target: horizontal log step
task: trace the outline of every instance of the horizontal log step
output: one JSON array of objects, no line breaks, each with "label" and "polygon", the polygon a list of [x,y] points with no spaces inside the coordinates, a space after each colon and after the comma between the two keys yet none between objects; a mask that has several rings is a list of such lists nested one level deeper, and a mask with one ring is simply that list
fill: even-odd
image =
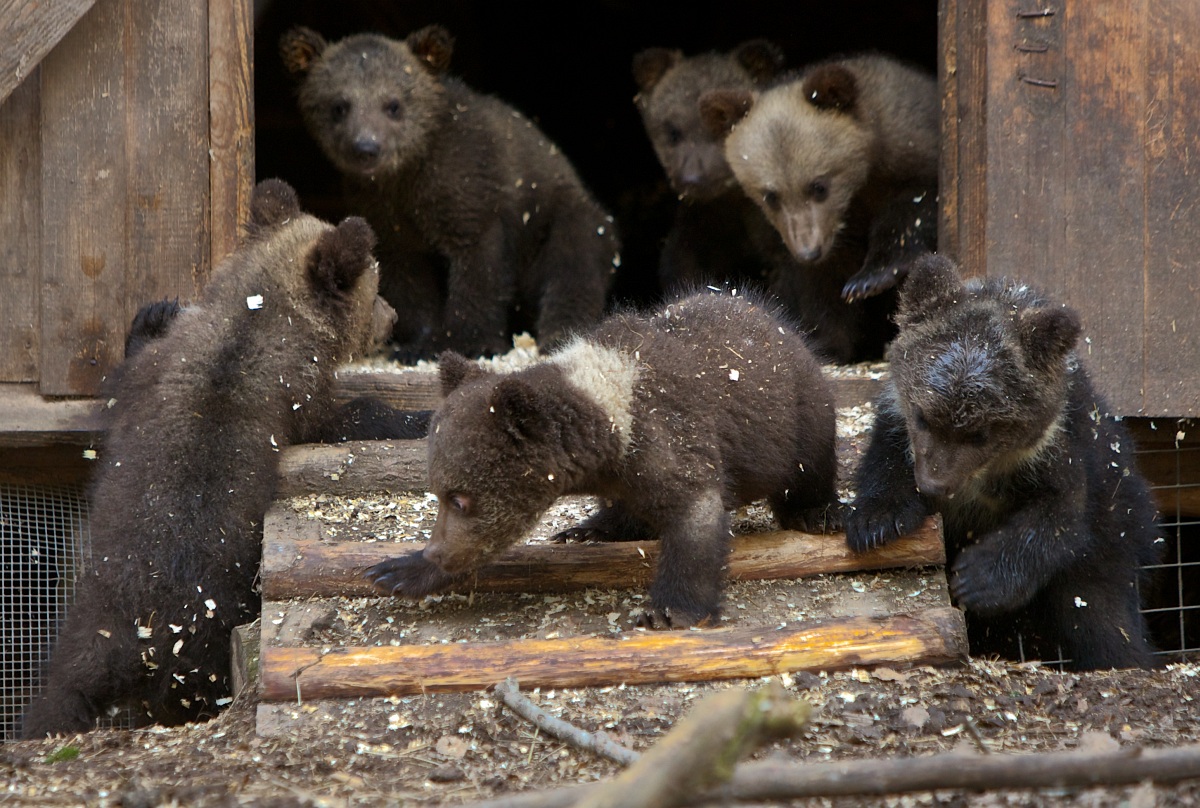
[{"label": "horizontal log step", "polygon": [[[406,369],[396,371],[340,372],[335,390],[339,400],[347,400],[364,394],[383,400],[398,409],[407,410],[435,409],[441,401],[440,385],[435,370]],[[826,367],[833,389],[837,407],[857,406],[873,400],[881,388],[880,372],[876,369],[869,371],[868,366]]]},{"label": "horizontal log step", "polygon": [[589,636],[579,638],[393,647],[293,648],[262,646],[260,658],[260,697],[265,701],[280,701],[408,695],[427,692],[483,690],[510,676],[518,679],[524,687],[581,687],[762,677],[786,672],[832,670],[875,664],[944,664],[966,658],[965,625],[960,611],[951,607],[936,607],[911,614],[833,619],[779,629],[750,628],[679,631],[637,631],[617,638]]},{"label": "horizontal log step", "polygon": [[[264,552],[260,575],[264,599],[278,600],[296,597],[362,597],[376,594],[363,575],[366,568],[383,560],[424,547],[416,542],[325,541],[317,523],[277,504],[268,514],[264,527]],[[827,573],[945,564],[940,516],[934,516],[909,537],[865,554],[853,554],[847,549],[843,533],[809,534],[796,531],[774,531],[738,536],[731,543],[729,577],[742,580],[798,578]],[[562,592],[593,588],[646,588],[659,550],[657,540],[592,544],[536,544],[515,546],[502,558],[480,570],[463,590],[510,592]]]}]

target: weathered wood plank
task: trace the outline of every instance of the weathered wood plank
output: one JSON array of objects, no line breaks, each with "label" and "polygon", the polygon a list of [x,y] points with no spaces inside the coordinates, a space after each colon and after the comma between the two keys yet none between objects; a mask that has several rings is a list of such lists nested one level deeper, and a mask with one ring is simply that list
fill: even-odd
[{"label": "weathered wood plank", "polygon": [[127,17],[127,40],[125,62],[128,175],[124,202],[127,234],[123,312],[117,325],[124,332],[136,311],[145,301],[169,297],[193,298],[200,290],[199,278],[209,265],[208,208],[210,154],[208,144],[207,7],[192,0],[162,0],[131,3]]},{"label": "weathered wood plank", "polygon": [[[41,278],[41,219],[40,68],[34,67],[29,76],[0,106],[0,291],[0,382],[37,381],[40,347],[39,289]],[[3,41],[3,23],[0,23],[0,41]]]},{"label": "weathered wood plank", "polygon": [[1144,400],[1146,312],[1144,306],[1146,169],[1144,157],[1146,98],[1146,53],[1145,0],[1125,0],[1102,12],[1092,5],[1063,4],[1064,54],[1061,77],[1063,91],[1062,165],[1069,182],[1060,187],[1063,243],[1062,262],[1047,262],[1038,274],[1042,286],[1076,307],[1082,315],[1086,340],[1079,350],[1097,385],[1123,414],[1141,413]]},{"label": "weathered wood plank", "polygon": [[91,7],[96,0],[55,0],[51,2],[36,0],[0,0],[0,40],[4,45],[0,50],[0,103],[4,102],[15,89],[31,75],[42,60],[59,42]]},{"label": "weathered wood plank", "polygon": [[342,647],[323,654],[322,649],[262,647],[260,657],[260,697],[265,701],[406,695],[425,692],[483,690],[511,675],[527,687],[584,687],[617,684],[642,684],[760,677],[804,670],[832,670],[879,664],[942,664],[966,658],[965,628],[961,612],[952,606],[881,618],[847,618],[816,622],[799,629],[722,629],[673,632],[637,632],[618,638],[586,637],[567,639],[397,647]]},{"label": "weathered wood plank", "polygon": [[240,225],[248,220],[250,195],[254,184],[254,100],[252,66],[253,25],[251,0],[220,0],[208,3],[207,23],[209,48],[208,77],[209,139],[212,156],[210,168],[210,257],[214,265],[237,246]]},{"label": "weathered wood plank", "polygon": [[1146,219],[1143,237],[1146,249],[1144,319],[1146,341],[1144,395],[1146,414],[1200,416],[1200,294],[1196,258],[1200,244],[1200,187],[1194,162],[1200,135],[1200,3],[1165,0],[1148,0],[1145,21],[1147,29],[1144,72],[1148,95],[1142,114],[1145,120]]},{"label": "weathered wood plank", "polygon": [[99,404],[92,399],[48,401],[39,396],[34,386],[27,384],[0,384],[0,445],[12,447],[60,443],[86,444],[100,437]]},{"label": "weathered wood plank", "polygon": [[130,0],[106,0],[93,6],[42,63],[42,119],[53,123],[42,127],[42,203],[43,223],[40,388],[44,395],[96,394],[103,373],[121,358],[127,321],[124,310],[126,258],[127,98],[125,82],[126,16]]},{"label": "weathered wood plank", "polygon": [[939,75],[942,91],[942,150],[939,183],[939,191],[942,213],[939,223],[939,249],[959,260],[965,274],[973,276],[986,274],[987,202],[988,163],[987,158],[987,24],[985,4],[963,0],[940,0],[939,16],[940,24]]},{"label": "weathered wood plank", "polygon": [[[324,540],[315,522],[278,505],[268,512],[264,525],[264,550],[260,576],[264,599],[274,600],[298,597],[364,597],[378,594],[362,575],[369,566],[401,554],[422,549],[423,543],[407,543]],[[908,568],[945,564],[940,517],[933,517],[909,537],[861,556],[847,550],[843,533],[809,534],[793,531],[776,531],[738,536],[731,541],[727,574],[734,580],[762,580],[806,577],[819,574],[889,568]],[[660,549],[657,540],[590,544],[518,545],[459,587],[459,591],[536,592],[567,592],[590,588],[647,588]]]}]

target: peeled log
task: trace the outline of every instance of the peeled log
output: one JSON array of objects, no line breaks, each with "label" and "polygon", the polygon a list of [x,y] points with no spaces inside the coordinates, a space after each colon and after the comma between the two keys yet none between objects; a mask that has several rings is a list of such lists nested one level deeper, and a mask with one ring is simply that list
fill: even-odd
[{"label": "peeled log", "polygon": [[[268,513],[264,529],[264,555],[260,575],[265,600],[282,600],[295,597],[364,597],[378,594],[363,576],[368,567],[392,557],[424,548],[422,543],[407,543],[322,540],[318,525],[282,507]],[[868,553],[854,554],[847,549],[843,533],[810,534],[793,531],[775,531],[734,537],[728,563],[732,580],[759,580],[806,577],[818,574],[904,567],[909,568],[945,564],[940,517],[935,515],[910,536]],[[459,591],[528,592],[564,592],[592,588],[645,588],[649,583],[658,550],[657,540],[589,544],[556,544],[518,545],[497,561],[481,569],[473,580],[459,587]]]},{"label": "peeled log", "polygon": [[801,670],[833,670],[873,664],[941,664],[966,658],[965,628],[961,612],[953,607],[939,607],[911,614],[835,619],[775,629],[750,628],[652,632],[640,631],[616,638],[591,636],[565,639],[393,647],[296,648],[262,647],[260,697],[265,701],[371,697],[439,691],[482,690],[507,677],[514,677],[525,687],[576,687],[753,678]]}]

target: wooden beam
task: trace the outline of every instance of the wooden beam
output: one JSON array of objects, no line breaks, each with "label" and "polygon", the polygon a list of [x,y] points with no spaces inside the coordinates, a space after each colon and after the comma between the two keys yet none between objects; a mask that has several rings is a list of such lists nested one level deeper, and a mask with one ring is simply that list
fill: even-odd
[{"label": "wooden beam", "polygon": [[317,492],[347,495],[378,491],[424,491],[427,487],[425,440],[351,442],[339,444],[311,444],[289,447],[281,455],[277,496],[282,498]]},{"label": "wooden beam", "polygon": [[0,41],[5,44],[0,50],[0,105],[13,92],[94,4],[95,0],[55,0],[49,3],[38,0],[0,0]]},{"label": "wooden beam", "polygon": [[[365,568],[389,558],[423,548],[423,543],[407,543],[323,540],[315,523],[278,505],[267,514],[264,526],[264,550],[260,576],[264,599],[279,600],[296,597],[365,597],[378,594],[364,577]],[[649,583],[659,550],[658,541],[630,541],[589,544],[516,545],[503,557],[480,570],[477,576],[457,589],[461,591],[528,592],[565,592],[590,588],[645,588]],[[903,540],[861,555],[849,552],[842,533],[817,535],[791,531],[774,531],[734,537],[728,561],[729,577],[735,580],[762,580],[806,577],[819,574],[889,568],[940,565],[945,563],[940,516],[929,519],[922,528]]]},{"label": "wooden beam", "polygon": [[635,632],[617,638],[593,636],[565,639],[395,647],[344,647],[325,652],[319,648],[283,648],[262,646],[260,657],[260,697],[265,701],[278,701],[406,695],[426,692],[482,690],[511,675],[527,687],[576,687],[753,678],[803,670],[833,670],[875,664],[942,664],[965,659],[967,650],[962,612],[952,607],[939,607],[912,614],[827,620],[798,627]]},{"label": "wooden beam", "polygon": [[237,246],[240,226],[249,219],[249,201],[254,185],[253,15],[250,0],[219,0],[208,4],[208,68],[209,146],[211,150],[209,227],[210,231],[210,262],[201,281],[207,280],[207,272]]}]

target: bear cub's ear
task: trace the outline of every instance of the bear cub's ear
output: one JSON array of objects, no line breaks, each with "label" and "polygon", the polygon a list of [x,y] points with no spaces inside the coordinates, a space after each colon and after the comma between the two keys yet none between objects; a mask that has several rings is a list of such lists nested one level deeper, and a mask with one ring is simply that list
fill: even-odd
[{"label": "bear cub's ear", "polygon": [[957,301],[962,295],[964,288],[955,264],[944,255],[930,253],[914,260],[902,285],[895,320],[899,327],[910,326],[922,321],[930,314]]},{"label": "bear cub's ear", "polygon": [[454,351],[443,351],[438,357],[438,371],[443,397],[447,396],[462,385],[474,380],[491,374],[477,363]]},{"label": "bear cub's ear", "polygon": [[279,49],[284,66],[291,74],[299,76],[306,74],[317,60],[320,59],[327,46],[326,40],[314,30],[301,26],[296,26],[283,34],[280,40]]},{"label": "bear cub's ear", "polygon": [[498,426],[518,441],[538,440],[554,433],[554,427],[551,423],[553,409],[552,396],[518,376],[511,375],[502,378],[491,391],[490,404],[497,420]]},{"label": "bear cub's ear", "polygon": [[375,244],[375,234],[365,220],[359,217],[348,217],[334,229],[325,231],[318,239],[308,258],[308,275],[314,291],[319,297],[342,298],[356,283],[373,261],[371,251]]},{"label": "bear cub's ear", "polygon": [[429,25],[410,34],[404,41],[411,52],[434,74],[439,74],[445,71],[449,65],[453,49],[454,40],[448,30],[438,25]]},{"label": "bear cub's ear", "polygon": [[704,124],[714,136],[724,137],[747,115],[754,103],[754,96],[750,91],[734,89],[717,89],[703,93],[698,101],[701,118]]},{"label": "bear cub's ear", "polygon": [[1078,313],[1064,304],[1030,309],[1021,314],[1018,325],[1019,337],[1026,356],[1034,366],[1048,370],[1061,363],[1075,346],[1082,330],[1082,324]]},{"label": "bear cub's ear", "polygon": [[658,47],[652,47],[635,54],[632,63],[632,74],[640,92],[645,92],[654,88],[668,71],[682,60],[683,56],[682,51]]},{"label": "bear cub's ear", "polygon": [[765,39],[752,39],[738,45],[732,52],[733,57],[748,72],[755,83],[761,85],[778,75],[783,68],[785,61],[784,53],[781,48],[770,41]]},{"label": "bear cub's ear", "polygon": [[805,98],[817,108],[852,113],[859,98],[858,82],[853,73],[840,64],[826,64],[814,67],[804,75],[802,88]]},{"label": "bear cub's ear", "polygon": [[253,190],[250,202],[250,220],[248,228],[252,235],[264,229],[277,226],[300,213],[300,204],[297,194],[289,184],[282,180],[273,178],[261,181]]}]

